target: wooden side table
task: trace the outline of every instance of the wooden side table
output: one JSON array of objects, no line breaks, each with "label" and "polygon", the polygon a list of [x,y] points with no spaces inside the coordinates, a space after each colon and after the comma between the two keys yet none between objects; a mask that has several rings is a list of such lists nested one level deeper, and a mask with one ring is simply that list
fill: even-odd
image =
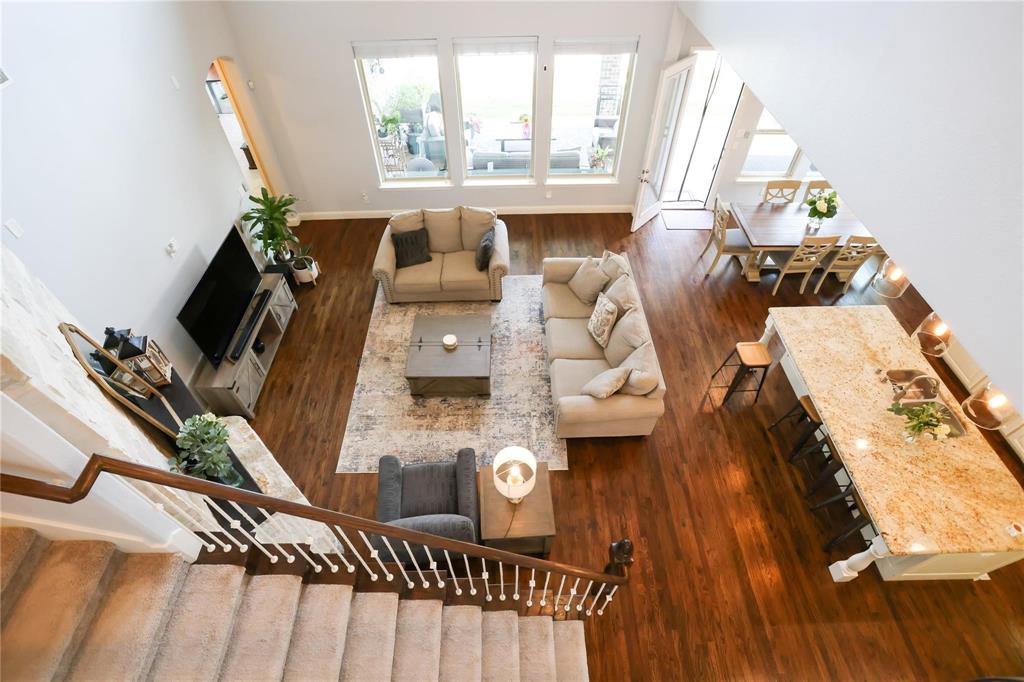
[{"label": "wooden side table", "polygon": [[548,467],[546,463],[538,463],[536,487],[518,504],[513,504],[496,490],[493,480],[493,467],[482,467],[478,475],[478,485],[480,504],[481,538],[484,545],[519,554],[548,555],[556,532]]}]

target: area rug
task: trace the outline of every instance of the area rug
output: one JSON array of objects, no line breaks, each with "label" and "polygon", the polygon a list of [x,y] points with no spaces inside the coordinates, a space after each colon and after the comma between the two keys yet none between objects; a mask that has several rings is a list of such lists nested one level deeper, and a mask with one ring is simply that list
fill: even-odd
[{"label": "area rug", "polygon": [[[478,302],[453,302],[388,304],[378,287],[364,347],[337,468],[339,473],[376,472],[380,456],[394,454],[404,463],[452,461],[460,447],[475,448],[479,467],[489,464],[498,451],[511,444],[527,448],[552,469],[567,469],[566,440],[557,438],[544,345],[540,276],[510,276],[503,278],[503,299],[500,303]],[[492,319],[491,397],[425,398],[411,396],[404,374],[410,333],[417,313],[436,315],[490,314]]]}]

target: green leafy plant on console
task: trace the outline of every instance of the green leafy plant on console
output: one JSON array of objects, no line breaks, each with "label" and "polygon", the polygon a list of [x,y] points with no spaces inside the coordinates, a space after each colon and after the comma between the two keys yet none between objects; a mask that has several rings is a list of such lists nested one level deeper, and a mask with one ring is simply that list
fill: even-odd
[{"label": "green leafy plant on console", "polygon": [[222,420],[210,413],[190,417],[184,422],[175,441],[179,451],[171,460],[171,471],[205,479],[216,478],[229,485],[237,486],[242,483],[242,477],[235,468],[229,454],[227,429]]},{"label": "green leafy plant on console", "polygon": [[296,202],[296,198],[290,195],[273,196],[265,188],[261,188],[261,196],[250,195],[249,199],[256,205],[242,216],[242,220],[249,224],[250,235],[259,242],[262,251],[269,261],[285,263],[290,259],[290,245],[299,241],[289,227],[287,215],[291,206]]}]

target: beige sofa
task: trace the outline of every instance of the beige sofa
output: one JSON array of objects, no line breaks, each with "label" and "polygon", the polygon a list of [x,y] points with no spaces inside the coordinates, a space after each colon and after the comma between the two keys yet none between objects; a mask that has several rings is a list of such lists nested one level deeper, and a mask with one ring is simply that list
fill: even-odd
[{"label": "beige sofa", "polygon": [[[383,235],[373,265],[373,276],[380,282],[387,302],[500,300],[502,296],[502,279],[509,271],[509,248],[507,228],[504,222],[496,218],[494,211],[469,207],[457,207],[453,209],[407,211],[393,215]],[[391,235],[423,228],[427,229],[431,262],[397,269],[395,250]],[[495,231],[494,248],[488,268],[482,272],[475,268],[475,253],[481,238],[493,225]]]},{"label": "beige sofa", "polygon": [[[658,384],[653,391],[644,396],[616,394],[602,400],[581,393],[582,387],[595,376],[611,368],[604,349],[593,338],[586,327],[594,306],[580,300],[567,285],[585,258],[548,258],[543,260],[543,304],[547,353],[550,366],[551,389],[556,413],[556,432],[562,438],[632,436],[649,435],[664,412],[665,383],[655,355]],[[638,291],[633,291],[637,310],[643,315]],[[645,323],[646,340],[650,340],[650,332]]]}]

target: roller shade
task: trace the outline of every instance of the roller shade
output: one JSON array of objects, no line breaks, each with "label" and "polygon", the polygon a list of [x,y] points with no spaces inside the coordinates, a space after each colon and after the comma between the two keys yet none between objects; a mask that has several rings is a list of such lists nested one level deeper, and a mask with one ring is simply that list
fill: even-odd
[{"label": "roller shade", "polygon": [[537,37],[496,37],[488,38],[454,39],[453,44],[455,54],[460,56],[471,55],[531,54],[536,54],[538,41]]},{"label": "roller shade", "polygon": [[437,41],[432,39],[380,41],[366,42],[352,42],[355,57],[361,59],[377,59],[428,56],[437,56]]},{"label": "roller shade", "polygon": [[625,38],[581,39],[555,40],[554,45],[554,54],[591,54],[609,55],[633,53],[637,50],[638,38],[633,37]]}]

